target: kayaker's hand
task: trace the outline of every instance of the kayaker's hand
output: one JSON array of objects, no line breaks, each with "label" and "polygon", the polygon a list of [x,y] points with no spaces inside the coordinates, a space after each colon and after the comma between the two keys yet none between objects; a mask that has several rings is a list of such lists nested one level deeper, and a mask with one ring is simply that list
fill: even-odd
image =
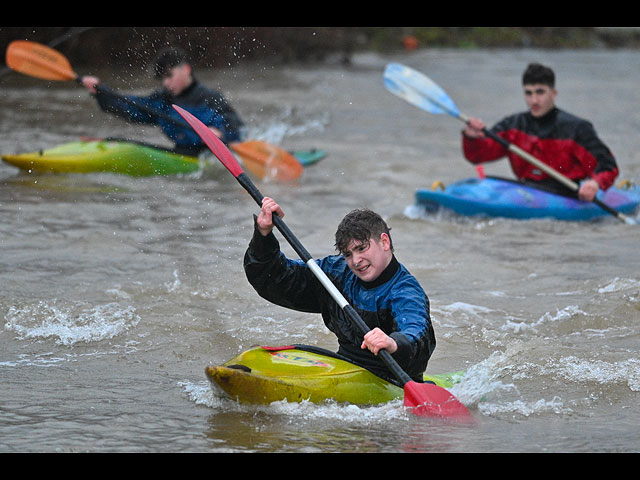
[{"label": "kayaker's hand", "polygon": [[284,213],[280,206],[272,199],[268,197],[264,197],[262,204],[262,209],[256,221],[258,229],[263,236],[270,234],[273,228],[273,213],[276,213],[280,218],[284,218]]},{"label": "kayaker's hand", "polygon": [[590,179],[582,183],[579,190],[578,195],[580,200],[592,202],[594,199],[599,190],[599,184],[594,180]]},{"label": "kayaker's hand", "polygon": [[483,129],[487,128],[482,120],[473,117],[469,119],[466,129],[462,132],[468,137],[473,138],[480,138],[484,137]]},{"label": "kayaker's hand", "polygon": [[99,85],[100,81],[97,77],[89,76],[84,76],[81,78],[81,82],[84,87],[88,89],[91,94],[96,94],[97,92],[96,86]]},{"label": "kayaker's hand", "polygon": [[398,347],[396,342],[379,328],[376,328],[367,333],[361,346],[362,349],[369,349],[374,355],[378,355],[379,351],[385,349],[388,353],[392,354],[396,352]]}]

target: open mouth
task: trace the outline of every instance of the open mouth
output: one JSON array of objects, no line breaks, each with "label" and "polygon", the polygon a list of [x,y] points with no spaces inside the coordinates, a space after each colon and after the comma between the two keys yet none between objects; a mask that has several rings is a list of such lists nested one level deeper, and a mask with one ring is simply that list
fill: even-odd
[{"label": "open mouth", "polygon": [[356,271],[360,274],[362,274],[366,272],[370,267],[370,265],[366,265],[364,266],[363,266],[356,268]]}]

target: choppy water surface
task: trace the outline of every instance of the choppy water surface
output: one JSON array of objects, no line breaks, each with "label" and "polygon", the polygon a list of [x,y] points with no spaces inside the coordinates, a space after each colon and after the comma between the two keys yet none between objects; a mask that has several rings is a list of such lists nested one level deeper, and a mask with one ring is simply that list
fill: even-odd
[{"label": "choppy water surface", "polygon": [[[407,414],[399,403],[368,408],[334,405],[240,406],[211,392],[203,373],[205,365],[222,363],[253,344],[308,343],[334,349],[335,342],[318,317],[283,310],[265,303],[249,288],[242,270],[242,257],[251,233],[255,204],[224,169],[214,167],[192,176],[137,179],[112,175],[29,175],[3,163],[0,168],[0,452],[98,452],[630,452],[639,450],[640,378],[640,281],[638,254],[640,230],[608,218],[592,223],[466,219],[445,214],[426,216],[411,207],[414,191],[438,180],[448,183],[475,175],[460,153],[460,124],[451,118],[430,116],[385,92],[381,76],[387,61],[403,62],[428,74],[447,91],[465,113],[482,117],[489,123],[524,107],[518,80],[528,61],[542,61],[555,67],[559,78],[559,106],[591,119],[619,160],[623,178],[640,180],[640,156],[638,152],[640,54],[635,52],[457,51],[435,50],[384,58],[371,54],[356,56],[350,69],[335,65],[265,68],[251,64],[223,72],[200,72],[201,80],[226,92],[250,125],[251,135],[290,148],[324,148],[331,155],[306,171],[299,183],[284,185],[257,182],[261,190],[285,206],[287,223],[315,257],[332,253],[334,227],[350,209],[367,205],[383,214],[392,226],[398,257],[418,277],[430,296],[439,344],[429,368],[433,372],[467,369],[469,374],[453,391],[479,419],[477,426],[445,425]],[[152,128],[133,127],[100,113],[84,91],[70,84],[51,84],[11,75],[0,84],[0,150],[5,153],[39,150],[84,136],[128,136],[162,144],[162,136]],[[510,175],[505,161],[486,168],[488,174]],[[152,86],[146,77],[134,80],[138,92]],[[112,77],[111,84],[123,88],[123,83]]]}]

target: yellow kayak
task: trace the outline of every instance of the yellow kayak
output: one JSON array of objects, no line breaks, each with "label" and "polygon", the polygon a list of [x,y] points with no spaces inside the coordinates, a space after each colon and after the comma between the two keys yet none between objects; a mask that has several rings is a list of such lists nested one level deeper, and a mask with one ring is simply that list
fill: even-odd
[{"label": "yellow kayak", "polygon": [[[404,394],[403,388],[378,377],[367,370],[355,365],[333,353],[320,348],[299,345],[282,347],[257,347],[246,351],[220,366],[208,366],[205,372],[213,387],[240,403],[253,404],[269,404],[277,401],[322,403],[328,400],[359,405],[376,405],[403,398]],[[425,381],[432,382],[444,388],[449,388],[462,377],[462,372],[441,375],[425,375]]]}]

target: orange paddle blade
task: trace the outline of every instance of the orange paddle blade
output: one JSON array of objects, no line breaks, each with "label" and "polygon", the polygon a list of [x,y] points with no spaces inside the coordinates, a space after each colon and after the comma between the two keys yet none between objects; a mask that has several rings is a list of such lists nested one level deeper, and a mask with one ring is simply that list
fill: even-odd
[{"label": "orange paddle blade", "polygon": [[293,180],[299,178],[303,172],[303,167],[299,161],[291,154],[277,147],[258,140],[252,140],[246,142],[230,144],[231,149],[241,158],[244,166],[253,174],[262,179],[273,179],[281,181]]},{"label": "orange paddle blade", "polygon": [[411,408],[412,413],[416,415],[425,417],[444,418],[460,421],[466,421],[473,422],[474,418],[465,406],[444,388],[428,383],[422,384],[415,382],[408,382],[404,388],[404,406]]},{"label": "orange paddle blade", "polygon": [[6,62],[7,66],[16,71],[27,75],[43,79],[60,81],[77,80],[77,74],[73,71],[68,59],[55,50],[39,43],[28,41],[18,40],[10,43],[6,52]]}]

